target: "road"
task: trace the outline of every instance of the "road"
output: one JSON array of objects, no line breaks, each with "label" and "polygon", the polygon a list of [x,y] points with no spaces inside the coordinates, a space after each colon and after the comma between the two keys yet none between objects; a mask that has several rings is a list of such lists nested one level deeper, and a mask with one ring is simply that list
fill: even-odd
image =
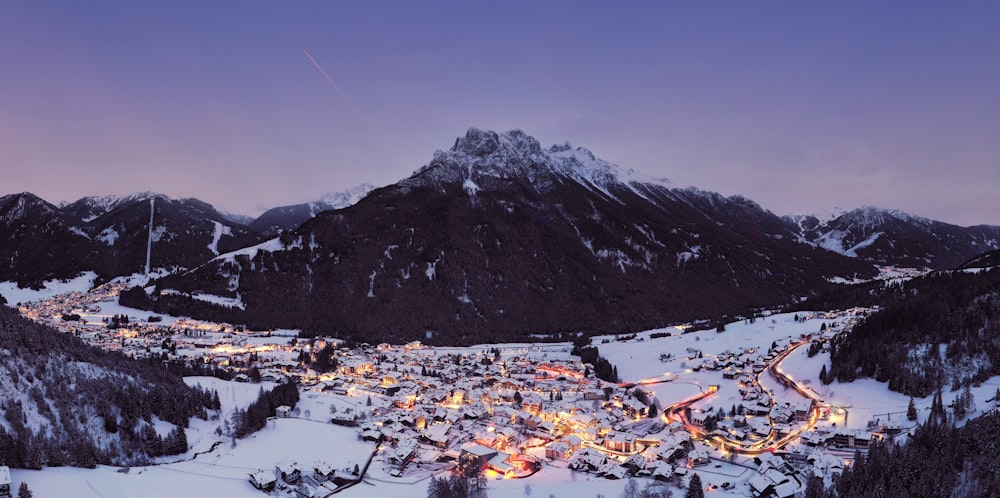
[{"label": "road", "polygon": [[802,432],[810,429],[818,422],[820,406],[824,403],[816,394],[800,385],[780,370],[779,364],[798,348],[809,343],[807,339],[791,345],[783,352],[776,356],[754,380],[759,386],[759,378],[765,371],[781,384],[794,390],[800,395],[812,402],[809,417],[806,423],[778,439],[774,430],[774,422],[769,419],[771,430],[765,439],[751,443],[732,439],[717,432],[708,433],[701,427],[691,424],[686,415],[687,408],[693,404],[714,394],[719,387],[713,385],[705,392],[669,406],[664,411],[662,417],[665,423],[680,421],[690,433],[699,438],[716,443],[727,451],[749,455],[755,455],[766,452],[773,452],[799,437]]}]

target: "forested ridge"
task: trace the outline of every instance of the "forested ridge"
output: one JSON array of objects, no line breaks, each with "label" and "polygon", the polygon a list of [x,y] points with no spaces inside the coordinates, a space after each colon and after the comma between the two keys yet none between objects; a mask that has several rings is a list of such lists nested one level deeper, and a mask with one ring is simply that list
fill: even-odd
[{"label": "forested ridge", "polygon": [[[157,456],[187,452],[186,429],[192,417],[208,418],[208,410],[219,409],[218,394],[186,385],[181,377],[171,373],[160,360],[135,360],[116,352],[108,352],[86,344],[77,338],[27,320],[9,308],[0,306],[0,410],[0,461],[15,467],[34,468],[63,465],[91,467],[97,464],[138,464]],[[153,427],[154,417],[176,426],[165,434],[158,433]]]},{"label": "forested ridge", "polygon": [[971,498],[1000,496],[1000,440],[996,436],[1000,429],[1000,412],[994,410],[957,427],[940,419],[934,419],[916,429],[905,445],[876,444],[864,455],[856,453],[853,463],[829,489],[823,489],[821,480],[814,478],[808,483],[806,498],[875,496],[888,498],[931,497],[960,497]]},{"label": "forested ridge", "polygon": [[882,307],[831,346],[831,368],[825,380],[848,382],[860,377],[869,377],[888,384],[891,390],[915,396],[923,397],[942,387],[955,389],[1000,374],[1000,270],[993,269],[977,273],[945,272],[890,286],[881,297]]}]

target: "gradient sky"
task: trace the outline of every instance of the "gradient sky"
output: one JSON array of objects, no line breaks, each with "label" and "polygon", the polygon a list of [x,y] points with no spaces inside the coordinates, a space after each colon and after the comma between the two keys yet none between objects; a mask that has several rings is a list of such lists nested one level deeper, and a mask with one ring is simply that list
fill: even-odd
[{"label": "gradient sky", "polygon": [[[31,191],[55,203],[85,196],[153,190],[177,197],[197,197],[231,212],[257,213],[260,208],[300,202],[367,181],[380,186],[403,179],[472,126],[501,131],[520,127],[546,145],[566,141],[592,149],[600,158],[684,185],[749,197],[777,214],[807,213],[869,205],[898,209],[957,224],[1000,224],[1000,3],[995,1],[679,2],[446,2],[42,1],[0,3],[0,192]],[[306,49],[340,89],[335,88],[305,55]]]}]

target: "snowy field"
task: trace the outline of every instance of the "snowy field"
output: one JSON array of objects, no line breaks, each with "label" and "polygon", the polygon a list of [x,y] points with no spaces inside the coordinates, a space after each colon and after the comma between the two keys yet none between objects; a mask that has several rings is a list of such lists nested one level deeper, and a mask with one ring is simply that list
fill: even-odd
[{"label": "snowy field", "polygon": [[[720,385],[718,393],[694,405],[695,407],[724,406],[727,410],[734,404],[742,402],[733,382],[723,378],[722,371],[703,370],[695,372],[690,369],[697,361],[710,360],[726,351],[735,352],[742,348],[755,350],[760,353],[766,352],[773,342],[797,338],[801,335],[818,332],[824,320],[828,325],[831,320],[814,319],[798,322],[794,320],[794,314],[780,314],[758,319],[754,323],[738,322],[726,324],[724,332],[717,332],[713,329],[682,334],[680,330],[673,328],[655,330],[639,333],[635,339],[624,341],[615,341],[614,336],[596,337],[591,342],[599,347],[600,354],[618,368],[619,374],[623,381],[634,382],[646,379],[678,378],[674,381],[646,386],[647,390],[652,391],[664,407],[701,393],[711,385]],[[689,350],[702,352],[703,360],[688,360]],[[671,337],[648,338],[655,333],[671,333]],[[672,360],[664,362],[660,360],[660,354],[671,354]],[[610,342],[602,343],[607,338]]]},{"label": "snowy field", "polygon": [[47,300],[55,296],[72,292],[86,292],[92,287],[97,275],[93,272],[86,272],[75,278],[67,281],[54,280],[46,281],[42,289],[37,290],[19,288],[15,282],[0,282],[0,293],[6,300],[9,306],[14,306],[18,303],[24,303]]}]

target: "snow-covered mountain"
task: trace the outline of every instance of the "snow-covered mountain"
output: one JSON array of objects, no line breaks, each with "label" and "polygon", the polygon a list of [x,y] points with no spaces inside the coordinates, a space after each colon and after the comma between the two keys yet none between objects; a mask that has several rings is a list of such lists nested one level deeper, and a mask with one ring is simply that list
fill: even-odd
[{"label": "snow-covered mountain", "polygon": [[76,276],[82,269],[80,262],[86,260],[94,260],[98,255],[91,233],[75,223],[55,206],[30,193],[20,193],[0,197],[0,281],[16,281],[24,286],[39,285],[46,280],[58,278],[70,278]]},{"label": "snow-covered mountain", "polygon": [[322,196],[317,200],[299,204],[277,207],[267,210],[249,224],[252,229],[264,233],[274,235],[281,231],[293,229],[315,216],[322,211],[340,209],[355,204],[376,187],[367,183],[363,183],[355,187],[344,191],[333,193],[328,193]]},{"label": "snow-covered mountain", "polygon": [[968,227],[961,227],[913,215],[897,210],[888,210],[869,206],[842,213],[828,218],[817,216],[788,216],[784,218],[801,239],[831,251],[878,264],[933,268],[937,269],[951,268],[984,251],[1000,248],[1000,227],[984,225]]},{"label": "snow-covered mountain", "polygon": [[[779,218],[747,199],[691,189],[674,189],[670,184],[596,158],[590,151],[565,144],[543,149],[537,140],[520,131],[501,133],[471,129],[449,150],[436,152],[431,162],[398,183],[372,191],[364,200],[344,209],[324,212],[258,249],[220,257],[193,272],[160,280],[158,291],[172,289],[238,298],[246,310],[221,310],[248,323],[287,326],[357,337],[366,341],[418,339],[447,342],[466,342],[523,337],[533,332],[619,331],[645,328],[789,301],[826,285],[828,277],[871,275],[872,265],[798,242],[795,233]],[[199,303],[178,301],[174,292],[158,304],[212,313]]]},{"label": "snow-covered mountain", "polygon": [[52,278],[71,278],[84,271],[95,271],[103,279],[125,274],[145,271],[147,262],[153,267],[176,268],[190,268],[210,259],[221,252],[226,252],[257,243],[263,238],[247,227],[231,221],[208,204],[196,199],[173,199],[164,195],[147,192],[128,196],[87,197],[60,207],[55,206],[29,193],[10,195],[0,198],[0,260],[5,263],[0,270],[0,280],[15,280],[24,285],[36,284]]}]

